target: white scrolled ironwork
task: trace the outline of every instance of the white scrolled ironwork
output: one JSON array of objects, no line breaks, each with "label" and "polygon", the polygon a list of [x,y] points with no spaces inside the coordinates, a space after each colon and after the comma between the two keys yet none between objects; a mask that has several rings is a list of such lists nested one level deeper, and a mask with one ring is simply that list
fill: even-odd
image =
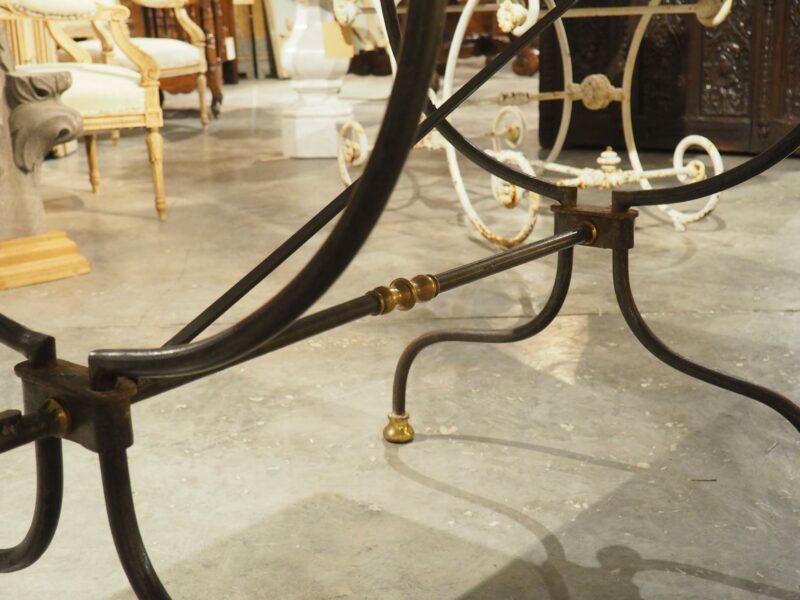
[{"label": "white scrolled ironwork", "polygon": [[348,166],[360,167],[365,163],[370,151],[368,138],[362,125],[355,121],[347,121],[340,129],[338,134],[339,140],[339,150],[337,154],[337,161],[341,179],[348,186],[353,183],[349,172]]},{"label": "white scrolled ironwork", "polygon": [[492,133],[493,148],[495,152],[499,152],[505,148],[515,150],[521,146],[527,136],[527,121],[522,111],[516,106],[506,106],[501,108],[496,117]]},{"label": "white scrolled ironwork", "polygon": [[[504,247],[512,247],[524,241],[535,226],[539,201],[538,195],[530,194],[505,182],[501,186],[497,178],[492,179],[492,194],[500,204],[506,205],[505,201],[509,195],[521,198],[527,195],[528,209],[522,226],[515,235],[508,237],[491,230],[475,209],[465,186],[458,160],[458,153],[434,130],[419,143],[416,147],[431,150],[444,150],[456,194],[463,210],[477,231],[490,243]],[[490,154],[494,153],[503,160],[533,176],[534,172],[529,161],[523,160],[520,152],[508,154],[505,150],[513,150],[521,144],[528,130],[523,117],[501,130],[507,117],[521,117],[522,113],[501,109],[492,136],[494,150],[484,150]],[[431,101],[437,106],[453,93],[456,64],[469,22],[476,9],[479,0],[467,0],[456,27],[448,56],[440,95],[430,90]],[[352,180],[348,170],[348,166],[357,166],[352,160],[354,142],[347,137],[353,124],[348,123],[349,130],[345,136],[340,136],[339,165],[343,182],[348,183]],[[557,156],[565,140],[571,116],[572,99],[565,99],[556,145],[551,152],[552,157]],[[522,34],[538,20],[539,10],[526,11],[525,20],[515,27]],[[558,20],[555,25],[559,42],[569,55],[566,32],[562,23]],[[385,31],[385,26],[379,0],[372,0],[372,7]],[[564,79],[572,81],[572,61],[564,61]],[[387,48],[394,73],[395,61],[391,49]],[[554,0],[545,0],[550,9],[555,7]],[[520,202],[512,202],[506,207],[515,208]],[[500,139],[506,140],[501,144]]]},{"label": "white scrolled ironwork", "polygon": [[504,0],[500,5],[497,12],[498,25],[503,32],[512,34],[515,36],[521,36],[536,23],[539,17],[539,3],[535,1],[531,7],[527,7],[523,3],[510,0]]},{"label": "white scrolled ironwork", "polygon": [[[682,182],[705,177],[705,165],[697,159],[684,166],[683,161],[686,150],[698,146],[710,156],[715,175],[725,170],[720,153],[711,141],[701,136],[690,136],[681,141],[675,152],[672,168],[646,171],[640,160],[634,134],[631,101],[635,69],[642,42],[652,17],[661,14],[693,13],[705,27],[714,27],[722,23],[729,15],[733,0],[699,0],[693,4],[675,5],[663,5],[661,0],[650,0],[646,6],[577,8],[566,12],[563,18],[584,18],[588,17],[638,15],[639,21],[629,47],[621,87],[616,87],[603,74],[590,74],[579,83],[565,73],[563,91],[533,93],[507,92],[500,95],[498,101],[502,104],[518,106],[527,102],[561,100],[566,104],[579,101],[589,110],[602,110],[614,102],[620,102],[625,142],[631,169],[623,170],[618,167],[619,159],[610,147],[598,159],[601,168],[575,168],[557,163],[569,123],[569,118],[563,119],[552,151],[545,161],[530,161],[539,172],[550,172],[571,176],[557,181],[557,185],[611,189],[635,183],[646,189],[653,189],[649,180],[675,176]],[[708,198],[702,210],[685,212],[666,206],[661,207],[671,218],[676,229],[683,232],[687,225],[705,218],[716,208],[720,198],[718,194]],[[557,32],[562,64],[572,64],[569,46],[562,26]],[[494,127],[495,148],[499,146],[498,135],[499,114]],[[552,0],[547,0],[548,10],[553,8]],[[505,105],[500,112],[510,107]],[[506,18],[498,16],[498,21]]]},{"label": "white scrolled ironwork", "polygon": [[[530,200],[530,209],[527,214],[527,218],[519,233],[511,237],[506,237],[493,231],[487,226],[474,207],[465,186],[458,161],[458,154],[450,144],[443,142],[449,169],[456,193],[463,210],[479,233],[490,242],[505,247],[512,247],[524,241],[532,230],[536,221],[538,202],[538,196],[535,201]],[[441,102],[446,100],[453,94],[456,66],[468,25],[479,0],[468,0],[464,7],[456,26],[450,46],[442,82]],[[529,174],[533,174],[533,170],[527,161],[520,161],[518,156],[510,154],[503,154],[505,160],[509,160],[519,166],[525,164],[523,171]],[[492,177],[492,190],[496,199],[502,201],[497,195],[498,186],[494,184],[496,178]],[[497,148],[499,156],[503,151]]]},{"label": "white scrolled ironwork", "polygon": [[[562,176],[555,184],[584,188],[613,189],[632,184],[652,190],[651,180],[676,177],[682,182],[696,181],[706,177],[706,165],[696,158],[685,164],[685,153],[691,148],[699,148],[709,156],[714,174],[724,172],[724,165],[718,149],[707,137],[691,135],[681,141],[675,151],[671,168],[644,170],[640,159],[634,136],[631,103],[634,72],[642,41],[653,15],[694,14],[705,27],[715,27],[728,18],[734,0],[697,0],[693,3],[664,5],[661,0],[650,0],[646,5],[574,8],[566,12],[563,18],[639,16],[639,20],[629,47],[621,86],[615,86],[604,74],[590,74],[580,82],[575,82],[569,41],[562,19],[555,22],[554,29],[561,57],[564,90],[534,93],[515,91],[502,92],[497,98],[501,107],[495,118],[491,134],[493,149],[484,152],[529,174],[555,173]],[[603,110],[613,103],[620,103],[626,148],[631,169],[620,169],[621,158],[609,147],[597,159],[599,167],[581,168],[557,163],[570,126],[574,102],[581,102],[588,110]],[[444,150],[456,194],[463,210],[478,232],[491,243],[510,248],[524,241],[535,225],[539,201],[538,196],[529,194],[527,220],[515,236],[505,237],[491,230],[474,207],[465,186],[455,149],[434,130],[416,146],[431,150]],[[527,135],[527,122],[520,106],[529,102],[562,101],[562,114],[555,141],[545,160],[529,160],[519,151]],[[538,0],[502,0],[497,9],[498,24],[503,31],[518,36],[534,25],[545,12],[555,8],[555,0],[544,0],[545,8],[540,10]],[[466,0],[450,44],[440,95],[430,90],[431,101],[436,105],[448,99],[453,92],[457,61],[469,22],[479,5],[479,0]],[[352,122],[346,124],[340,133],[339,164],[343,182],[351,183],[348,167],[361,164],[369,152],[363,127]],[[719,202],[719,193],[709,197],[701,210],[684,212],[665,206],[660,207],[670,216],[676,230],[680,231],[711,214]],[[517,208],[526,191],[492,176],[491,187],[494,198],[508,208]],[[342,0],[343,4],[358,5],[376,13],[381,26],[386,30],[379,0]],[[388,49],[393,72],[396,66],[392,52]]]},{"label": "white scrolled ironwork", "polygon": [[[466,188],[458,162],[458,153],[434,130],[419,142],[416,147],[431,150],[444,150],[458,200],[464,212],[477,231],[488,241],[499,246],[509,248],[521,243],[529,236],[536,222],[539,200],[537,195],[492,177],[491,185],[492,195],[502,205],[510,210],[525,202],[528,208],[524,222],[517,233],[508,238],[490,229],[473,205]],[[369,152],[366,135],[362,126],[355,122],[348,122],[340,129],[338,160],[340,176],[345,184],[353,182],[348,168],[359,166],[366,158]],[[459,19],[451,46],[443,79],[441,96],[430,90],[430,99],[436,106],[448,98],[453,92],[456,63],[459,49],[466,33],[467,26],[479,0],[468,0]],[[510,148],[506,149],[499,147],[485,152],[531,175],[535,174],[530,164],[521,154],[509,152],[523,141],[526,126],[522,120],[517,131],[508,129],[492,137],[503,136]],[[379,0],[373,0],[373,8],[381,25],[385,29]],[[395,58],[390,48],[387,48],[393,74],[396,68]],[[535,19],[531,23],[524,25],[526,29],[535,23]],[[567,131],[564,126],[564,138]]]},{"label": "white scrolled ironwork", "polygon": [[[673,169],[679,172],[677,176],[682,183],[690,183],[704,179],[706,175],[704,163],[698,160],[693,160],[685,165],[684,160],[686,150],[691,147],[698,147],[705,151],[711,160],[715,176],[725,171],[721,155],[716,147],[708,138],[698,135],[690,135],[683,139],[676,148],[673,158]],[[680,231],[685,230],[687,225],[701,220],[713,212],[719,202],[720,194],[716,193],[708,198],[704,207],[697,211],[679,211],[668,205],[663,205],[659,207],[670,216],[676,229]],[[681,169],[690,168],[691,174],[679,173]]]},{"label": "white scrolled ironwork", "polygon": [[[637,57],[652,15],[648,14],[641,17],[633,36],[623,75],[623,89],[627,98],[622,104],[622,118],[624,135],[630,162],[634,171],[639,175],[638,182],[643,189],[653,189],[644,171],[637,149],[633,128],[632,109],[630,99]],[[701,0],[694,6],[698,9],[697,16],[702,24],[711,23],[715,26],[719,24],[728,16],[733,0]],[[667,206],[659,207],[668,214],[672,220],[676,230],[683,231],[689,223],[698,221],[709,215],[716,207],[720,198],[718,194],[708,199],[704,209],[696,212],[683,212]],[[712,159],[715,173],[724,172],[724,165],[717,149],[709,139],[696,136],[690,136],[697,143],[691,144],[703,147]],[[648,7],[653,9],[666,8],[661,6],[662,0],[650,0]],[[715,16],[711,18],[711,8],[716,7]],[[681,162],[687,147],[680,151]],[[685,140],[678,145],[680,149]],[[678,157],[678,148],[674,155]]]}]

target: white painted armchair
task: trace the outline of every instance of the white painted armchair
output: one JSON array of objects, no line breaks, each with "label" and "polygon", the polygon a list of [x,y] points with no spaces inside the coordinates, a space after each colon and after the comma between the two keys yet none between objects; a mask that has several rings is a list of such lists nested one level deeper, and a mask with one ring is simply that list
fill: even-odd
[{"label": "white painted armchair", "polygon": [[[196,89],[199,96],[200,120],[204,129],[208,126],[207,83],[206,73],[208,69],[205,54],[206,34],[191,18],[185,8],[186,0],[130,0],[134,3],[147,8],[172,10],[179,25],[188,36],[189,42],[177,39],[163,38],[136,37],[130,38],[132,43],[154,59],[159,66],[161,86],[162,90],[187,92]],[[81,47],[89,51],[95,61],[131,68],[135,68],[129,57],[114,41],[108,30],[102,23],[94,22],[93,27],[96,38],[77,42]],[[102,0],[106,4],[113,6],[120,6],[119,0]],[[189,85],[182,83],[188,79]]]},{"label": "white painted armchair", "polygon": [[[128,8],[111,4],[105,0],[0,0],[0,17],[22,23],[28,20],[45,32],[76,62],[47,62],[48,57],[37,50],[34,55],[16,56],[19,63],[17,69],[24,72],[49,72],[66,71],[72,75],[73,84],[62,96],[62,103],[79,111],[83,119],[91,185],[94,192],[99,190],[99,175],[96,133],[134,128],[146,128],[148,151],[155,191],[155,204],[159,218],[164,221],[166,213],[163,166],[163,142],[160,130],[163,120],[159,99],[159,69],[155,60],[135,46],[128,37],[125,22],[129,15]],[[58,22],[89,21],[103,23],[115,44],[131,62],[135,70],[115,65],[94,64],[88,51],[81,47],[59,28]]]}]

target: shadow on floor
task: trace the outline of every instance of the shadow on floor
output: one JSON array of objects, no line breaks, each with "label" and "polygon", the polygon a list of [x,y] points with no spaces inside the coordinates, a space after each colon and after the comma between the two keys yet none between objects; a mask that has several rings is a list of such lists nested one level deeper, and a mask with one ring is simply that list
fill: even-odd
[{"label": "shadow on floor", "polygon": [[[567,559],[565,550],[558,538],[541,523],[529,515],[498,502],[461,489],[423,474],[406,464],[400,456],[401,447],[385,444],[385,457],[389,465],[402,476],[423,486],[482,507],[511,519],[532,533],[543,546],[548,558],[539,564],[517,559],[466,593],[459,596],[461,600],[497,599],[590,600],[644,600],[641,591],[634,581],[635,575],[649,571],[673,573],[682,578],[696,578],[733,589],[784,600],[800,600],[800,593],[681,562],[644,558],[632,548],[620,545],[606,546],[597,551],[596,558],[599,566],[585,566]],[[537,445],[471,436],[436,435],[432,436],[419,435],[416,442],[435,441],[463,441],[514,447],[586,462],[613,469],[647,471],[612,461],[598,461],[590,457]]]}]

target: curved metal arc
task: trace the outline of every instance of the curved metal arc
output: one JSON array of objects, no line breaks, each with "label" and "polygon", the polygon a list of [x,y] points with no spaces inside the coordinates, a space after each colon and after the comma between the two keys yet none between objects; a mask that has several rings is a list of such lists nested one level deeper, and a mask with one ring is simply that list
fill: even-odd
[{"label": "curved metal arc", "polygon": [[107,512],[112,536],[121,563],[131,585],[138,598],[145,600],[171,600],[159,578],[145,548],[136,519],[126,449],[120,449],[99,453],[100,466]]},{"label": "curved metal arc", "polygon": [[443,330],[428,333],[416,339],[405,349],[398,362],[395,373],[393,385],[393,415],[403,415],[406,411],[406,397],[408,377],[412,364],[422,350],[435,344],[446,342],[511,343],[531,338],[545,329],[557,316],[567,296],[571,281],[574,252],[573,248],[559,252],[555,278],[552,290],[542,310],[531,320],[517,327],[501,330]]},{"label": "curved metal arc", "polygon": [[711,369],[690,361],[672,350],[650,329],[635,304],[630,283],[628,254],[628,250],[613,250],[613,275],[615,291],[620,309],[630,329],[643,346],[657,358],[668,365],[685,374],[715,386],[744,396],[766,405],[781,415],[800,432],[800,408],[786,397],[772,390]]},{"label": "curved metal arc", "polygon": [[[507,165],[490,156],[467,139],[447,121],[443,121],[436,127],[448,143],[469,160],[482,169],[487,171],[503,180],[527,190],[555,200],[564,206],[574,204],[577,198],[577,192],[576,188],[560,187],[548,181],[527,175],[521,171]],[[430,102],[425,112],[430,114],[436,107]]]},{"label": "curved metal arc", "polygon": [[465,101],[479,88],[527,45],[571,8],[577,4],[578,0],[562,0],[532,27],[522,35],[514,40],[499,54],[486,65],[468,84],[463,86],[440,105],[420,126],[420,134],[425,135],[434,129],[434,127]]},{"label": "curved metal arc", "polygon": [[662,204],[674,204],[698,199],[722,192],[757,176],[771,168],[800,148],[800,123],[769,148],[750,160],[723,173],[698,182],[667,188],[648,190],[634,190],[628,191],[616,190],[612,192],[612,203],[616,211],[624,211],[637,206],[650,206]]},{"label": "curved metal arc", "polygon": [[[529,192],[527,200],[529,204],[528,218],[516,235],[509,237],[497,234],[490,229],[472,204],[463,179],[455,146],[448,142],[444,147],[448,166],[457,196],[462,208],[474,226],[483,237],[492,243],[506,247],[513,247],[524,241],[534,228],[537,219],[538,197]],[[471,18],[479,0],[469,0],[464,6],[452,38],[444,75],[442,82],[441,96],[442,100],[448,99],[453,93],[456,66],[461,47]],[[528,177],[535,178],[535,174],[528,161],[520,156],[516,166],[521,167],[520,171]],[[438,101],[434,96],[426,111],[429,115]],[[507,164],[501,158],[490,153],[483,153],[502,164]],[[536,8],[529,11],[529,15],[535,15],[532,25],[538,17],[538,4],[535,4]],[[562,194],[561,190],[549,188],[546,193],[551,197],[557,193]],[[554,26],[563,28],[563,24],[559,19]],[[459,140],[460,145],[470,142]],[[553,0],[547,0],[551,5]],[[474,158],[481,158],[478,154]]]},{"label": "curved metal arc", "polygon": [[[432,276],[438,283],[438,292],[443,293],[505,270],[513,268],[589,241],[592,235],[592,230],[583,227],[568,231],[451,269]],[[372,290],[364,295],[298,319],[277,335],[260,345],[248,354],[236,360],[233,364],[238,364],[269,353],[289,345],[369,315],[383,314],[381,298]],[[219,368],[205,374],[156,379],[142,378],[138,381],[137,392],[131,402],[137,402],[183,385],[209,374],[223,370]]]},{"label": "curved metal arc", "polygon": [[[573,188],[560,187],[548,181],[527,175],[488,155],[468,140],[448,121],[443,117],[447,114],[435,118],[439,119],[435,126],[444,139],[459,152],[480,168],[512,184],[555,200],[563,205],[574,204],[577,197],[577,191]],[[380,0],[391,53],[396,53],[402,46],[402,38],[397,11],[393,0]],[[474,84],[478,77],[492,65],[487,65],[479,74],[464,85],[456,94],[460,93],[462,89],[468,89],[470,95],[482,84]],[[431,121],[440,107],[429,101],[423,112],[429,117],[425,122]],[[420,127],[418,140],[431,131]],[[516,55],[513,53],[503,59],[506,63]]]},{"label": "curved metal arc", "polygon": [[111,386],[116,375],[159,377],[167,377],[207,372],[231,363],[281,331],[310,307],[339,277],[372,231],[386,204],[415,139],[415,126],[425,101],[429,77],[419,73],[433,73],[444,17],[444,0],[411,3],[409,12],[407,42],[400,58],[397,77],[376,146],[346,210],[327,240],[299,274],[271,300],[232,327],[203,341],[175,347],[140,350],[100,350],[90,353],[89,363],[93,386],[101,388]]},{"label": "curved metal arc", "polygon": [[35,563],[44,553],[49,546],[55,534],[60,517],[63,495],[63,464],[61,440],[50,438],[35,442],[37,478],[37,491],[34,512],[30,527],[23,541],[13,548],[0,549],[0,572],[7,573],[23,569]]},{"label": "curved metal arc", "polygon": [[455,73],[455,66],[458,59],[466,32],[474,11],[480,0],[467,0],[466,4],[464,4],[451,40],[446,63],[445,72],[442,79],[441,90],[441,96],[443,100],[447,100],[453,93]]},{"label": "curved metal arc", "polygon": [[[630,46],[624,68],[623,81],[622,86],[624,97],[621,103],[622,122],[625,141],[631,166],[636,173],[643,173],[644,169],[638,154],[633,127],[632,106],[632,99],[633,79],[643,39],[653,15],[647,14],[639,17],[639,21],[635,29]],[[650,190],[652,186],[647,178],[640,178],[640,184],[643,189]],[[648,6],[652,7],[660,5],[662,0],[650,0]]]},{"label": "curved metal arc", "polygon": [[[571,122],[574,101],[568,94],[562,101],[562,113],[558,131],[555,141],[546,159],[546,162],[556,162],[562,151],[564,146]],[[558,20],[554,26],[561,55],[563,80],[566,88],[567,83],[574,83],[574,72],[570,46],[563,20]],[[554,5],[552,0],[546,0],[548,8],[552,10]]]},{"label": "curved metal arc", "polygon": [[[347,206],[356,181],[329,204],[223,295],[170,339],[164,346],[175,346],[189,343],[262,281],[317,233]],[[445,139],[469,159],[480,167],[505,180],[529,191],[536,192],[565,204],[574,202],[575,196],[574,190],[557,187],[546,181],[530,177],[488,156],[468,141],[452,126],[446,120],[442,120],[437,126]],[[388,36],[394,48],[399,48],[401,39],[399,25],[396,19],[384,20]],[[430,104],[427,110],[431,112],[437,108]],[[417,135],[417,143],[424,136]],[[395,3],[389,0],[393,9]]]},{"label": "curved metal arc", "polygon": [[[234,365],[257,358],[332,328],[340,326],[371,314],[375,314],[381,308],[376,296],[368,294],[342,305],[338,305],[298,319],[280,333],[254,349],[247,355],[235,361]],[[204,376],[225,370],[221,367],[203,375],[194,375],[163,379],[152,379],[144,378],[139,380],[136,395],[132,398],[132,402],[138,402],[192,382]]]},{"label": "curved metal arc", "polygon": [[[633,82],[637,61],[645,34],[655,13],[641,15],[632,39],[625,65],[622,88],[624,95],[621,105],[622,122],[625,141],[631,166],[635,173],[643,175],[645,171],[641,162],[636,144],[633,126],[632,105],[632,96]],[[712,213],[719,200],[719,194],[712,194],[703,208],[691,213],[683,213],[674,209],[669,209],[667,205],[659,204],[660,208],[669,214],[677,230],[685,230],[687,224],[701,219]],[[719,153],[710,141],[708,142],[717,154],[716,160],[710,148],[706,148],[714,164],[715,170],[718,174],[724,171]],[[640,188],[651,191],[654,187],[646,177],[639,177]],[[663,0],[650,0],[649,7],[658,8]],[[696,136],[688,136],[682,140],[675,152],[676,157],[682,144]],[[723,20],[728,15],[720,13]],[[678,164],[674,164],[674,168],[678,168]]]}]

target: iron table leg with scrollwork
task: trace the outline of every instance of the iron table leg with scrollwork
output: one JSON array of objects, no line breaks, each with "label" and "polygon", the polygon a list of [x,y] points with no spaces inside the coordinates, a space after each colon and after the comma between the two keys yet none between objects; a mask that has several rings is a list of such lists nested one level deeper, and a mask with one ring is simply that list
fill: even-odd
[{"label": "iron table leg with scrollwork", "polygon": [[[435,58],[446,3],[442,0],[412,1],[406,39],[381,135],[361,179],[332,202],[282,246],[161,348],[92,351],[86,367],[57,359],[53,338],[31,331],[0,314],[0,342],[24,354],[27,360],[15,368],[23,382],[25,413],[10,411],[0,414],[0,452],[32,442],[37,443],[39,487],[34,518],[28,535],[18,547],[0,552],[0,571],[11,571],[31,564],[46,550],[58,522],[62,487],[60,439],[72,441],[99,455],[109,522],[121,562],[138,598],[169,598],[149,559],[136,521],[126,450],[133,444],[132,405],[161,393],[369,315],[384,315],[396,310],[409,310],[450,290],[558,252],[559,266],[550,298],[540,314],[524,326],[501,332],[476,331],[433,333],[414,342],[401,361],[396,387],[404,389],[408,369],[421,348],[441,340],[509,342],[536,335],[556,317],[568,291],[572,269],[572,249],[577,245],[612,250],[618,303],[635,334],[659,358],[692,376],[745,395],[772,407],[798,428],[800,409],[788,399],[767,389],[723,375],[679,357],[656,338],[637,312],[627,275],[627,254],[634,244],[635,206],[675,204],[717,193],[760,174],[800,147],[800,125],[762,154],[732,170],[703,181],[665,190],[612,193],[611,206],[599,208],[579,204],[577,190],[561,188],[516,170],[479,151],[444,119],[517,52],[513,47],[439,107],[429,106],[429,117],[417,128]],[[400,278],[333,307],[301,317],[336,280],[358,252],[380,216],[414,142],[436,127],[461,152],[491,173],[554,200],[555,228],[552,236],[435,275],[423,274],[410,279]],[[191,341],[343,209],[343,215],[324,244],[298,276],[271,300],[234,325],[200,341]],[[395,394],[395,412],[405,413],[405,397]],[[564,0],[548,16],[572,7],[578,0]],[[542,20],[527,32],[534,35],[546,25]],[[386,19],[393,22],[393,2]]]}]

